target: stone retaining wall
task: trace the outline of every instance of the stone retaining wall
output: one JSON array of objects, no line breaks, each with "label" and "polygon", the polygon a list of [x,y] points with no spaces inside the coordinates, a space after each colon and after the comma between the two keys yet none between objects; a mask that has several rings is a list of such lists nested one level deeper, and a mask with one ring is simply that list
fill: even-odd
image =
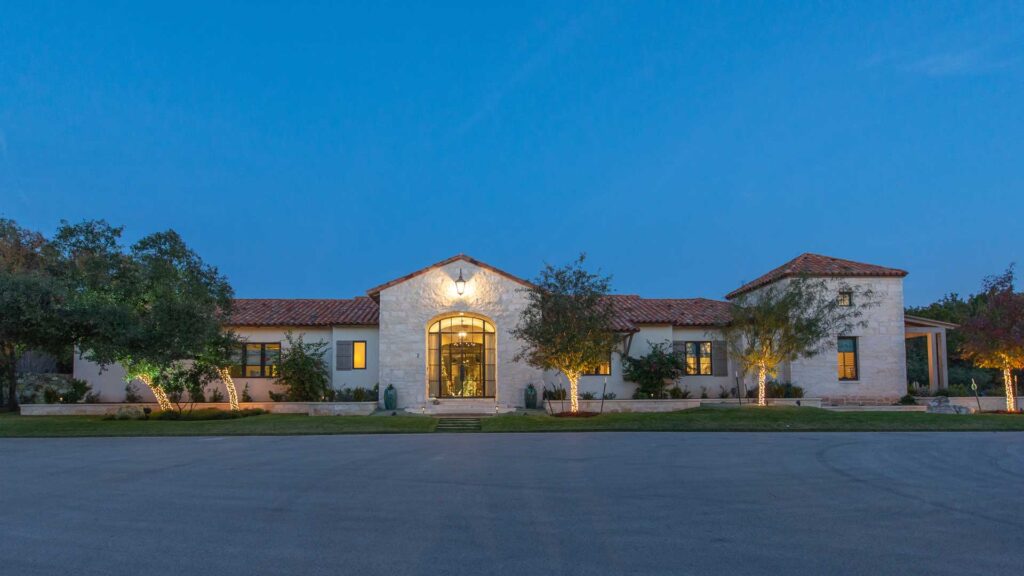
[{"label": "stone retaining wall", "polygon": [[[601,400],[579,400],[580,411],[589,412],[621,413],[644,412],[671,412],[695,408],[704,405],[740,405],[739,400],[735,399],[624,399],[604,400],[603,405]],[[787,398],[785,399],[768,399],[769,405],[790,406],[797,406],[798,401],[800,406],[821,407],[821,399],[813,398]],[[551,414],[570,410],[569,400],[548,400],[544,402],[546,411]],[[756,405],[756,400],[743,399],[743,405]]]},{"label": "stone retaining wall", "polygon": [[[252,402],[239,404],[242,409],[262,409],[272,413],[285,414],[333,415],[370,415],[377,409],[377,402],[333,402],[329,403],[305,402]],[[25,416],[102,416],[116,414],[119,409],[127,407],[149,408],[156,412],[159,406],[155,403],[98,403],[94,404],[21,404],[21,414]],[[196,403],[194,410],[211,408],[229,410],[231,405],[227,403]]]}]

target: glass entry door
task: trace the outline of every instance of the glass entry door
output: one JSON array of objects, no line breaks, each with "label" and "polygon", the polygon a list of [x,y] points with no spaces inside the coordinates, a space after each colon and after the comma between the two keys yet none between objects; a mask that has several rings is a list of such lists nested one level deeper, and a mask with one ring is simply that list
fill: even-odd
[{"label": "glass entry door", "polygon": [[428,376],[431,396],[442,398],[480,398],[493,397],[495,388],[494,372],[495,334],[493,326],[488,321],[468,316],[456,316],[436,321],[428,331]]}]

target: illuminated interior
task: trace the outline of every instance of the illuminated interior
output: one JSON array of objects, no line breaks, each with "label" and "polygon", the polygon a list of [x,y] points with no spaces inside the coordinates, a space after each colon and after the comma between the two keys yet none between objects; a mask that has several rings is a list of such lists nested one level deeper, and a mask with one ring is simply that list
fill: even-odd
[{"label": "illuminated interior", "polygon": [[857,371],[857,342],[856,338],[850,337],[840,337],[837,343],[838,378],[841,380],[855,380],[858,378]]},{"label": "illuminated interior", "polygon": [[431,396],[441,398],[486,398],[495,396],[495,331],[493,325],[482,319],[465,315],[461,315],[440,319],[428,328],[428,377]]}]

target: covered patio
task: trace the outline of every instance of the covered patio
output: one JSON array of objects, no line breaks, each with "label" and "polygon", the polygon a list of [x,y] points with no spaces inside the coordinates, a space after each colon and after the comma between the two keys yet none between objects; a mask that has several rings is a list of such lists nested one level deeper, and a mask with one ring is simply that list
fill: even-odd
[{"label": "covered patio", "polygon": [[909,315],[904,315],[906,339],[925,337],[927,341],[928,375],[928,390],[933,393],[940,389],[948,387],[948,364],[946,331],[957,328],[956,324]]}]

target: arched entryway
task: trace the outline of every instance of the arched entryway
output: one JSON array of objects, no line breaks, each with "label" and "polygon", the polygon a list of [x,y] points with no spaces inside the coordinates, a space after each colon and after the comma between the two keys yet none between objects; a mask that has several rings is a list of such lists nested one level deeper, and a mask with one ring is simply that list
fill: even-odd
[{"label": "arched entryway", "polygon": [[439,319],[429,325],[427,333],[427,347],[428,351],[427,368],[429,396],[436,398],[494,398],[496,389],[496,334],[493,324],[485,319],[463,313]]}]

